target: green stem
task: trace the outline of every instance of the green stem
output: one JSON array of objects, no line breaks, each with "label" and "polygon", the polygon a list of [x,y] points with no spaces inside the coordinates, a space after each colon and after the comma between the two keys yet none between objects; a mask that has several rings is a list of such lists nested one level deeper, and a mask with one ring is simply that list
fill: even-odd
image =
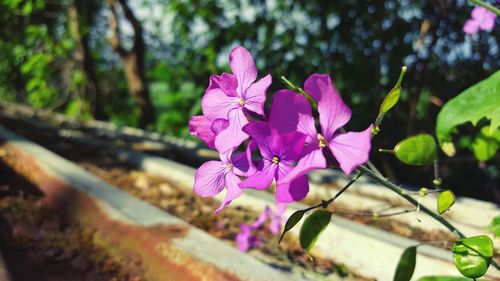
[{"label": "green stem", "polygon": [[408,201],[415,206],[420,206],[420,210],[427,214],[442,224],[452,232],[461,238],[465,238],[465,235],[456,228],[445,219],[424,206],[419,204],[418,201],[409,195],[405,191],[386,179],[377,175],[369,169],[363,166],[360,166],[356,169],[374,181],[386,187],[395,192],[404,198]]},{"label": "green stem", "polygon": [[340,214],[353,216],[366,217],[373,217],[374,219],[378,218],[394,216],[408,213],[417,211],[415,210],[417,209],[406,209],[404,210],[396,211],[389,213],[368,212],[355,212],[343,210],[332,210],[333,215],[334,214]]},{"label": "green stem", "polygon": [[[377,175],[369,169],[363,166],[359,166],[357,169],[358,172],[362,173],[374,181],[386,187],[395,192],[404,198],[408,201],[415,206],[420,206],[420,210],[427,214],[439,222],[447,228],[453,233],[461,238],[465,238],[466,236],[444,218],[424,206],[419,204],[418,201],[409,195],[405,191],[386,179]],[[495,268],[500,270],[500,265],[492,258],[491,263]]]},{"label": "green stem", "polygon": [[479,0],[470,0],[468,1],[474,4],[485,8],[493,12],[498,16],[500,16],[500,9],[497,8],[492,5],[489,4]]},{"label": "green stem", "polygon": [[356,181],[361,177],[362,173],[358,171],[356,175],[339,191],[331,198],[327,200],[322,200],[322,202],[318,204],[314,205],[303,210],[305,212],[307,212],[320,207],[326,208],[333,202],[342,194]]},{"label": "green stem", "polygon": [[402,66],[401,70],[400,75],[397,82],[396,87],[401,87],[401,84],[403,79],[405,75],[407,70],[407,66]]},{"label": "green stem", "polygon": [[286,78],[287,77],[281,76],[281,79],[288,88],[297,93],[305,97],[307,97],[306,98],[313,108],[317,110],[317,103],[312,96],[301,88],[295,85]]}]

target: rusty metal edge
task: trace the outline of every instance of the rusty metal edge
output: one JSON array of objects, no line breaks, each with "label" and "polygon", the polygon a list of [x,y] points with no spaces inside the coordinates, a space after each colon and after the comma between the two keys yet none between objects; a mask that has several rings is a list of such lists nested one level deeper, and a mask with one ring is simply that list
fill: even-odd
[{"label": "rusty metal edge", "polygon": [[[16,168],[21,169],[28,169],[23,172],[31,173],[31,180],[38,184],[48,196],[49,201],[56,206],[71,203],[75,217],[95,228],[98,235],[112,249],[119,248],[115,254],[128,258],[132,255],[137,255],[142,259],[154,264],[154,268],[146,270],[152,280],[176,280],[182,276],[182,280],[256,280],[308,280],[287,273],[278,271],[248,255],[243,253],[179,219],[104,182],[83,170],[74,164],[56,155],[49,151],[14,134],[0,126],[0,138],[6,141],[8,152],[22,158],[24,162]],[[69,196],[73,201],[67,201]],[[100,223],[103,219],[107,223]],[[172,269],[176,275],[172,276]]]}]

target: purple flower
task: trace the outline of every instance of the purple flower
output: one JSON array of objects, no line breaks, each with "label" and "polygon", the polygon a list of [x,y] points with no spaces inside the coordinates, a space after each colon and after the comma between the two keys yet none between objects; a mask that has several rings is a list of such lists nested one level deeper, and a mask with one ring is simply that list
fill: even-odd
[{"label": "purple flower", "polygon": [[228,126],[222,130],[215,136],[214,145],[219,151],[223,152],[240,145],[249,136],[240,129],[249,122],[244,113],[244,109],[260,115],[264,115],[264,104],[266,96],[266,92],[271,83],[272,79],[269,74],[260,80],[256,82],[257,74],[257,69],[250,53],[245,48],[238,46],[231,50],[229,57],[230,64],[233,74],[225,73],[219,76],[213,74],[210,80],[210,84],[206,91],[202,101],[202,108],[204,116],[210,120],[223,119],[227,119],[229,122]]},{"label": "purple flower", "polygon": [[260,169],[254,174],[250,176],[239,184],[240,188],[249,188],[264,189],[268,188],[275,178],[277,184],[276,189],[276,198],[278,202],[289,202],[298,201],[302,199],[306,196],[309,189],[307,178],[304,176],[297,177],[292,181],[282,184],[281,180],[293,169],[293,165],[299,160],[300,153],[302,152],[307,135],[297,132],[291,132],[284,134],[279,134],[277,130],[270,127],[268,123],[260,121],[261,122],[253,122],[245,126],[243,130],[252,137],[252,142],[256,142],[263,160],[259,164]]},{"label": "purple flower", "polygon": [[215,136],[221,131],[228,127],[228,120],[222,119],[211,120],[203,115],[197,116],[192,116],[189,122],[189,131],[192,136],[196,136],[206,143],[211,149],[215,148]]},{"label": "purple flower", "polygon": [[237,235],[235,239],[238,246],[238,249],[245,252],[260,245],[260,242],[257,237],[252,234],[253,230],[254,230],[250,225],[246,224],[241,224],[240,227],[240,231]]},{"label": "purple flower", "polygon": [[343,133],[337,131],[351,119],[351,111],[342,101],[329,76],[320,74],[313,74],[306,80],[304,88],[317,102],[321,129],[321,134],[316,131],[314,119],[311,113],[311,108],[306,99],[302,96],[289,90],[282,90],[274,95],[269,119],[269,123],[281,133],[297,131],[307,135],[305,148],[302,155],[296,166],[281,182],[291,181],[315,169],[322,169],[327,167],[327,161],[324,155],[331,152],[343,171],[348,175],[359,165],[365,163],[368,159],[371,146],[371,126],[361,132],[351,132]]},{"label": "purple flower", "polygon": [[268,216],[270,219],[269,228],[272,233],[277,236],[281,233],[281,226],[282,224],[285,220],[284,214],[286,210],[287,206],[287,204],[281,203],[278,202],[275,207],[275,210],[269,212]]},{"label": "purple flower", "polygon": [[241,181],[239,176],[244,176],[252,172],[252,167],[249,166],[249,162],[246,153],[242,153],[231,156],[233,152],[232,149],[220,154],[221,161],[209,161],[204,163],[195,173],[194,186],[193,188],[195,193],[203,197],[211,197],[218,194],[226,187],[227,190],[225,198],[218,209],[214,212],[217,213],[230,203],[233,200],[241,195],[241,189],[237,186]]},{"label": "purple flower", "polygon": [[466,21],[463,27],[463,31],[468,34],[475,34],[479,32],[479,30],[490,31],[494,28],[495,24],[496,14],[486,8],[477,6],[472,10],[470,19]]},{"label": "purple flower", "polygon": [[274,235],[279,235],[281,231],[281,225],[284,219],[285,219],[283,215],[287,207],[287,203],[281,203],[277,202],[275,206],[274,210],[268,207],[264,208],[266,209],[260,213],[258,219],[250,225],[252,229],[257,229],[264,225],[268,219],[269,221],[269,229]]},{"label": "purple flower", "polygon": [[266,206],[265,210],[260,213],[258,218],[251,224],[240,224],[240,231],[237,235],[235,239],[239,249],[242,251],[247,251],[252,248],[258,247],[261,242],[257,236],[253,235],[253,232],[261,228],[269,219],[269,229],[274,235],[278,236],[281,231],[281,225],[284,220],[285,219],[283,215],[286,209],[287,205],[282,203],[277,203],[274,211],[270,208]]}]

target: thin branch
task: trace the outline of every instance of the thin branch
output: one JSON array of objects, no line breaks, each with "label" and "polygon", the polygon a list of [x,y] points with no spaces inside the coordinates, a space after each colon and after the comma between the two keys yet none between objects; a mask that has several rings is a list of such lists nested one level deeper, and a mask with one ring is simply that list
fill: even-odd
[{"label": "thin branch", "polygon": [[413,212],[414,212],[418,209],[406,209],[404,210],[396,211],[388,213],[382,213],[370,211],[371,212],[355,212],[343,210],[333,210],[332,213],[336,214],[340,214],[356,216],[365,217],[373,217],[374,219],[383,217],[387,217],[399,215],[408,213]]},{"label": "thin branch", "polygon": [[[391,182],[384,178],[379,176],[369,169],[363,166],[360,166],[356,169],[374,181],[386,187],[395,192],[404,198],[416,207],[419,206],[419,202],[409,195],[408,195],[406,191],[400,188]],[[422,205],[420,205],[420,210],[427,214],[442,224],[446,227],[452,232],[461,238],[466,236],[445,219],[439,215]]]},{"label": "thin branch", "polygon": [[485,8],[493,12],[498,16],[500,16],[500,9],[497,8],[492,5],[489,4],[481,1],[479,0],[470,0],[468,1],[474,4]]}]

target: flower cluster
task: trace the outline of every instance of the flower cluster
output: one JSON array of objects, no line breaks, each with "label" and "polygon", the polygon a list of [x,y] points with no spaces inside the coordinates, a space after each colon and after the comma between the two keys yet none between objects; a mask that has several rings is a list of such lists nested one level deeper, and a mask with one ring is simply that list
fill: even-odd
[{"label": "flower cluster", "polygon": [[472,10],[471,14],[471,18],[466,21],[463,27],[463,31],[468,34],[477,34],[480,30],[487,31],[492,31],[495,25],[496,15],[495,13],[483,7],[477,6]]},{"label": "flower cluster", "polygon": [[249,224],[240,224],[240,231],[235,239],[239,249],[242,251],[247,251],[253,248],[259,247],[262,240],[254,233],[266,226],[266,222],[268,222],[267,226],[271,233],[278,237],[281,231],[281,225],[284,220],[284,213],[286,209],[286,204],[279,203],[275,206],[274,210],[268,207],[267,207],[262,211],[257,219],[253,223]]},{"label": "flower cluster", "polygon": [[371,143],[371,126],[361,132],[346,132],[341,128],[351,119],[351,111],[344,103],[329,76],[322,74],[313,74],[306,79],[304,90],[315,100],[319,114],[319,125],[317,129],[310,104],[305,97],[290,90],[280,90],[274,94],[269,112],[265,111],[266,92],[273,80],[269,74],[257,81],[257,68],[251,55],[245,48],[238,46],[230,51],[229,60],[232,73],[211,76],[209,85],[202,100],[203,115],[192,117],[190,121],[190,132],[219,152],[220,161],[207,161],[195,173],[194,192],[203,197],[208,197],[216,195],[226,188],[227,192],[218,212],[239,196],[244,188],[268,189],[274,181],[276,185],[276,201],[285,203],[302,200],[308,194],[309,186],[306,174],[314,169],[323,169],[336,165],[347,174],[368,160]]}]

